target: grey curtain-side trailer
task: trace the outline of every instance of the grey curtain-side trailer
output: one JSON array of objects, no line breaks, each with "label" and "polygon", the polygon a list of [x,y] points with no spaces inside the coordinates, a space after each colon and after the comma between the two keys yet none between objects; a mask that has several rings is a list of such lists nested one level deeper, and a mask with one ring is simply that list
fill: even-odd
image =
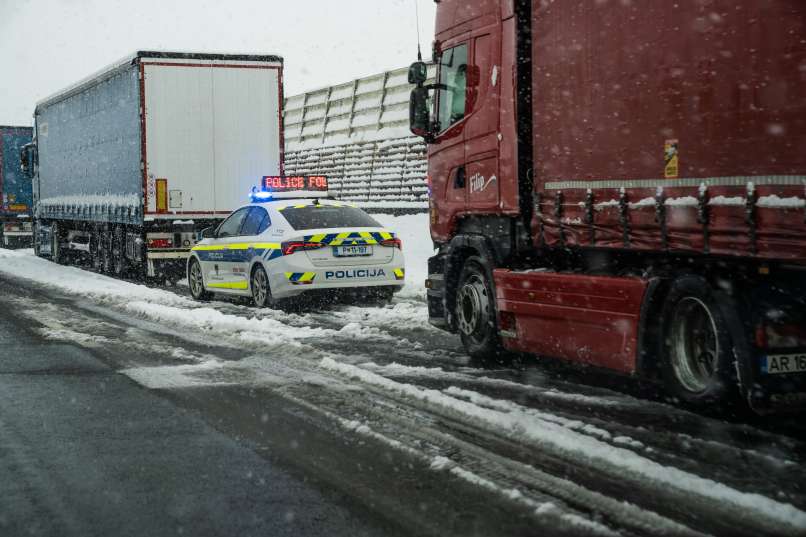
[{"label": "grey curtain-side trailer", "polygon": [[283,174],[282,101],[282,57],[270,55],[209,54],[141,51],[36,104],[34,141],[24,152],[24,167],[33,181],[34,213],[34,246],[36,254],[60,263],[89,262],[98,270],[114,274],[175,279],[182,276],[187,256],[202,229],[215,224],[248,200],[249,191],[266,175]]}]

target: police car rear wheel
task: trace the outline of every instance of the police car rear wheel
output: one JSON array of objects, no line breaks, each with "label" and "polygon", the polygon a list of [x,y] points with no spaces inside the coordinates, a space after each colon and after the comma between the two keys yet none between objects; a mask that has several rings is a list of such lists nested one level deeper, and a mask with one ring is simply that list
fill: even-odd
[{"label": "police car rear wheel", "polygon": [[264,268],[258,264],[252,272],[251,283],[251,287],[253,299],[255,306],[260,308],[269,306],[273,303],[268,278]]},{"label": "police car rear wheel", "polygon": [[192,297],[196,300],[205,301],[211,299],[211,293],[205,291],[202,272],[200,264],[196,259],[192,259],[188,271],[188,281]]}]

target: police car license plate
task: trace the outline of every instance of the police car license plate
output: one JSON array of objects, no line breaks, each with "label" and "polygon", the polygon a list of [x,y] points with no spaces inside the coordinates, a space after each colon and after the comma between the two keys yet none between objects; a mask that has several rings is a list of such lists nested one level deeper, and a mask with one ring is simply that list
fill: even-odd
[{"label": "police car license plate", "polygon": [[347,246],[333,246],[333,252],[334,256],[339,257],[366,256],[369,256],[373,254],[373,250],[371,245],[351,245]]},{"label": "police car license plate", "polygon": [[802,353],[781,355],[770,355],[766,356],[765,372],[768,374],[776,374],[793,373],[806,372],[806,352]]}]

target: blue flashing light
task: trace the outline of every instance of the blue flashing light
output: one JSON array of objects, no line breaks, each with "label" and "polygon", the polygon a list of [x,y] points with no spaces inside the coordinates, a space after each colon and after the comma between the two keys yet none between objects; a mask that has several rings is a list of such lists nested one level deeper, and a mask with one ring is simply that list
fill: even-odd
[{"label": "blue flashing light", "polygon": [[270,191],[258,190],[257,187],[253,187],[250,193],[250,198],[253,203],[255,203],[272,200],[274,194]]}]

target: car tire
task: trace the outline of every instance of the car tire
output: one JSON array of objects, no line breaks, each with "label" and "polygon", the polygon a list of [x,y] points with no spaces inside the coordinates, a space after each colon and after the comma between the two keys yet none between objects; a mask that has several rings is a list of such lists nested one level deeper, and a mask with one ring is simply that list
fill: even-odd
[{"label": "car tire", "polygon": [[501,344],[497,329],[497,316],[495,298],[491,278],[482,259],[478,257],[470,257],[465,262],[462,268],[456,292],[456,297],[454,313],[456,317],[460,336],[466,352],[474,359],[486,362],[490,361],[501,362],[507,355]]},{"label": "car tire", "polygon": [[252,294],[253,303],[257,308],[272,307],[274,302],[271,292],[269,280],[266,272],[262,265],[256,264],[251,273],[250,282],[250,287]]},{"label": "car tire", "polygon": [[720,303],[710,285],[701,277],[688,275],[679,278],[673,282],[667,295],[660,316],[661,337],[660,348],[662,378],[667,393],[683,402],[699,407],[729,403],[737,393],[736,367],[730,327],[720,308]]},{"label": "car tire", "polygon": [[213,295],[205,289],[203,279],[203,272],[199,261],[195,258],[191,258],[187,271],[188,285],[193,299],[199,301],[207,301],[211,299]]},{"label": "car tire", "polygon": [[379,300],[384,304],[389,304],[392,302],[395,292],[395,288],[385,288],[379,292]]}]

